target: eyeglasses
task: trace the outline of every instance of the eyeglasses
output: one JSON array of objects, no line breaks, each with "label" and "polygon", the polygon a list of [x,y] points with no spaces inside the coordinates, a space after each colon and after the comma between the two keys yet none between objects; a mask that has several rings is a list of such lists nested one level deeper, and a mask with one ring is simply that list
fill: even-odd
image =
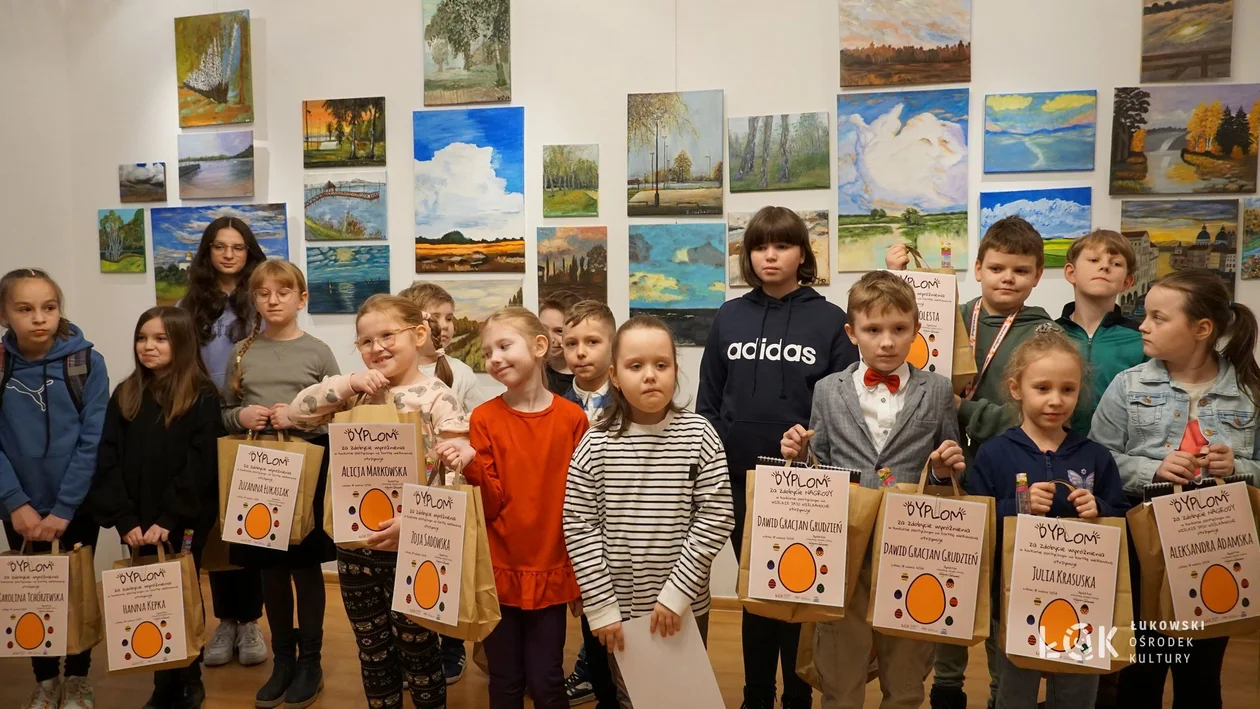
[{"label": "eyeglasses", "polygon": [[354,344],[360,352],[368,352],[378,343],[384,349],[390,348],[395,344],[396,336],[401,333],[416,329],[417,325],[388,331],[375,337],[367,337],[356,340]]},{"label": "eyeglasses", "polygon": [[214,242],[211,246],[212,250],[217,254],[222,255],[230,250],[233,253],[238,255],[246,253],[247,247],[243,244],[235,244],[231,245],[220,242]]},{"label": "eyeglasses", "polygon": [[296,292],[293,288],[282,288],[275,291],[267,289],[258,289],[252,292],[253,297],[256,302],[263,303],[268,302],[273,294],[277,296],[280,303],[287,303],[292,299]]}]

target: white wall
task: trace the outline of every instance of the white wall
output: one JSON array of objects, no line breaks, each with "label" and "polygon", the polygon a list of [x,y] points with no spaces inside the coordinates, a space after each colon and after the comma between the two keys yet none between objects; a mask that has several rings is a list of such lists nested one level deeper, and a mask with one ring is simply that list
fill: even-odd
[{"label": "white wall", "polygon": [[[95,0],[70,3],[3,0],[0,28],[0,88],[7,104],[22,110],[0,112],[0,139],[7,162],[3,199],[5,268],[36,263],[51,267],[70,294],[70,312],[106,357],[116,382],[130,369],[129,339],[135,316],[153,303],[152,271],[143,275],[100,275],[95,242],[96,209],[118,205],[116,166],[122,162],[165,160],[169,166],[171,204],[178,204],[175,176],[177,134],[172,17],[249,8],[253,26],[257,202],[288,202],[291,258],[303,261],[300,101],[308,99],[385,95],[387,104],[393,289],[412,282],[411,111],[422,108],[420,4],[417,0],[376,0],[349,5],[328,0]],[[609,226],[610,299],[618,318],[627,316],[627,223],[624,201],[626,93],[724,88],[727,116],[824,110],[833,115],[839,86],[837,3],[833,0],[644,0],[628,3],[579,0],[517,0],[513,5],[513,104],[526,106],[527,274],[535,273],[534,228],[544,224],[603,224]],[[1094,225],[1118,227],[1119,201],[1106,196],[1111,89],[1138,83],[1141,3],[1115,0],[973,0],[973,79],[971,85],[971,248],[975,251],[979,189],[1091,185],[1094,189]],[[981,175],[980,144],[984,93],[1095,88],[1100,94],[1096,172],[1032,177]],[[601,218],[543,221],[540,208],[541,146],[548,143],[599,143],[601,148]],[[1260,81],[1260,1],[1236,0],[1233,81]],[[808,191],[727,195],[725,209],[748,212],[770,203],[796,208],[834,208],[834,192]],[[352,315],[307,317],[305,327],[332,346],[344,371],[362,366],[351,347]],[[1059,273],[1048,273],[1030,301],[1056,314],[1073,293]],[[735,564],[726,551],[715,568],[715,593],[734,595]],[[683,352],[685,398],[694,398],[701,349]],[[820,290],[841,305],[855,275],[833,275],[833,285]],[[1257,305],[1260,283],[1240,284],[1238,299]],[[535,303],[536,282],[525,278],[525,303]],[[961,285],[964,299],[979,294],[969,275]],[[102,555],[114,548],[103,540]]]}]

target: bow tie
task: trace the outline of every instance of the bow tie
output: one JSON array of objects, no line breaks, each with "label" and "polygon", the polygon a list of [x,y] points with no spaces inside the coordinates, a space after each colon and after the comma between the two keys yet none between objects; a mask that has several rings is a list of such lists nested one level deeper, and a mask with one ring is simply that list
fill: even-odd
[{"label": "bow tie", "polygon": [[900,377],[895,374],[882,374],[872,369],[868,368],[865,373],[864,378],[864,385],[867,387],[874,387],[881,383],[885,384],[891,394],[896,394],[900,386]]}]

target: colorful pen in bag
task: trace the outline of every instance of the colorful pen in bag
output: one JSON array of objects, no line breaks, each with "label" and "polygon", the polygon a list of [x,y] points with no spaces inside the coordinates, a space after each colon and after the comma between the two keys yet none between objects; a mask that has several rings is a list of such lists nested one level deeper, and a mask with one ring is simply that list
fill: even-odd
[{"label": "colorful pen in bag", "polygon": [[185,553],[190,551],[192,544],[194,531],[189,528],[184,530],[181,551]]},{"label": "colorful pen in bag", "polygon": [[1031,504],[1029,487],[1027,473],[1016,473],[1016,489],[1017,511],[1020,514],[1031,514]]}]

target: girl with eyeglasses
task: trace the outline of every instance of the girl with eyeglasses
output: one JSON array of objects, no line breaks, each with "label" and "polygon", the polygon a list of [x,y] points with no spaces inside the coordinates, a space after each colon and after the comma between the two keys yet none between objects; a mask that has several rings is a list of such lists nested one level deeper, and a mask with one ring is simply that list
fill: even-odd
[{"label": "girl with eyeglasses", "polygon": [[[289,403],[301,391],[340,373],[336,358],[328,345],[299,328],[298,313],[306,307],[309,295],[302,271],[291,263],[272,258],[255,267],[247,288],[258,315],[251,336],[237,344],[227,364],[223,426],[232,433],[270,430],[287,431],[325,450],[310,512],[317,519],[322,516],[328,464],[328,439],[326,426],[297,430],[289,416]],[[335,559],[335,548],[320,524],[302,542],[283,551],[245,545],[231,545],[229,559],[233,564],[262,572],[264,604],[271,632],[271,643],[275,658],[271,678],[257,691],[255,707],[295,706],[304,707],[314,702],[322,688],[321,664],[325,591],[321,563]],[[294,628],[295,594],[297,623]]]}]

